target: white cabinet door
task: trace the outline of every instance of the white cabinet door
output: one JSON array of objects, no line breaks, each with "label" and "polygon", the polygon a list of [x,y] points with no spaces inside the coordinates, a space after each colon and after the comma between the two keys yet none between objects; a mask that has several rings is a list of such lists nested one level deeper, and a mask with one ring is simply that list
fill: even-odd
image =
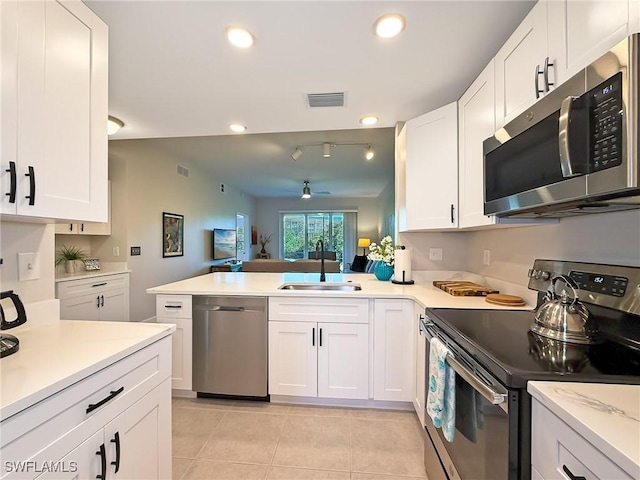
[{"label": "white cabinet door", "polygon": [[414,304],[414,325],[413,336],[415,343],[414,347],[415,355],[415,392],[413,402],[414,408],[422,426],[425,426],[425,416],[426,386],[426,339],[420,328],[420,321],[424,314],[424,309],[417,304]]},{"label": "white cabinet door", "polygon": [[369,357],[369,328],[368,324],[318,323],[318,396],[326,398],[339,398],[368,399]]},{"label": "white cabinet door", "polygon": [[107,236],[111,235],[111,182],[109,182],[108,205],[108,221],[103,223],[99,222],[64,223],[56,223],[55,228],[55,234],[69,234],[92,235],[102,235]]},{"label": "white cabinet door", "polygon": [[170,423],[171,415],[171,388],[169,378],[161,384],[129,408],[105,427],[105,442],[108,461],[107,478],[126,480],[133,479],[139,480],[170,479],[171,463],[171,427]]},{"label": "white cabinet door", "polygon": [[[0,112],[2,120],[0,130],[0,213],[15,214],[17,203],[11,203],[9,198],[6,194],[11,193],[12,174],[17,182],[17,69],[18,65],[17,58],[17,34],[18,26],[17,22],[18,4],[17,0],[2,0],[0,4],[0,82],[1,91]],[[17,199],[17,191],[13,192]]]},{"label": "white cabinet door", "polygon": [[100,320],[107,321],[129,321],[129,291],[124,289],[109,290],[101,294],[99,314],[100,316]]},{"label": "white cabinet door", "polygon": [[638,0],[566,0],[561,2],[551,1],[548,5],[548,17],[549,53],[555,60],[555,66],[558,76],[558,81],[562,83],[602,55],[628,36],[633,30],[633,11],[637,8]]},{"label": "white cabinet door", "polygon": [[317,397],[318,371],[318,365],[316,341],[317,335],[317,327],[316,323],[269,321],[268,327],[269,347],[269,393],[277,395],[291,395]]},{"label": "white cabinet door", "polygon": [[[540,0],[531,11],[495,56],[496,128],[500,128],[530,106],[536,101],[536,67],[542,68],[547,54],[547,0]],[[544,81],[541,75],[539,81],[540,89],[543,89]],[[550,82],[553,83],[553,68],[551,68]],[[550,59],[551,64],[556,59]]]},{"label": "white cabinet door", "polygon": [[[104,430],[102,428],[59,461],[57,471],[46,472],[37,477],[38,480],[81,480],[98,478],[102,474],[101,451],[101,445],[104,449],[104,455],[106,455],[106,446],[104,442]],[[28,477],[19,477],[22,478],[30,478]]]},{"label": "white cabinet door", "polygon": [[458,186],[458,175],[457,104],[455,102],[406,122],[406,220],[407,231],[418,230],[457,228]]},{"label": "white cabinet door", "polygon": [[60,318],[64,320],[100,320],[100,295],[96,294],[89,294],[72,298],[62,299],[60,302]]},{"label": "white cabinet door", "polygon": [[467,228],[493,224],[495,217],[484,215],[484,180],[483,141],[495,133],[494,84],[494,60],[492,60],[458,101],[459,115],[459,228]]},{"label": "white cabinet door", "polygon": [[[3,155],[0,170],[2,174],[2,212],[35,217],[103,221],[107,220],[107,137],[106,132],[107,106],[108,28],[83,2],[72,0],[53,0],[45,2],[11,2],[3,11],[2,20],[3,115],[15,121],[2,122]],[[4,194],[10,192],[10,162],[15,162],[15,204]],[[13,78],[5,85],[5,69]]]},{"label": "white cabinet door", "polygon": [[166,319],[158,318],[159,323],[172,323],[176,325],[176,330],[172,336],[172,388],[177,389],[191,390],[192,386],[192,346],[193,342],[192,335],[192,318],[180,318]]},{"label": "white cabinet door", "polygon": [[374,302],[374,377],[374,400],[403,401],[411,402],[414,400],[415,376],[414,332],[415,323],[413,302],[408,300],[376,300]]}]

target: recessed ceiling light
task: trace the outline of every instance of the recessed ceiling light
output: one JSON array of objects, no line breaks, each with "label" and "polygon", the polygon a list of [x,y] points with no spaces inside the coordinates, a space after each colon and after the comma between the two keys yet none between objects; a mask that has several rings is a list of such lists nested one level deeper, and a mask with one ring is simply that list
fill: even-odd
[{"label": "recessed ceiling light", "polygon": [[235,26],[231,26],[226,28],[225,33],[228,40],[231,44],[239,48],[248,48],[252,46],[254,42],[254,38],[250,31],[243,27]]},{"label": "recessed ceiling light", "polygon": [[242,133],[246,131],[247,129],[248,128],[244,125],[239,123],[233,123],[229,125],[230,130],[236,133]]},{"label": "recessed ceiling light", "polygon": [[389,14],[378,18],[374,24],[374,31],[376,35],[382,38],[393,38],[403,31],[405,27],[405,20],[403,16],[399,14]]},{"label": "recessed ceiling light", "polygon": [[371,115],[367,115],[360,118],[359,122],[363,125],[367,126],[372,125],[376,125],[374,124],[378,123],[379,119],[377,116]]}]

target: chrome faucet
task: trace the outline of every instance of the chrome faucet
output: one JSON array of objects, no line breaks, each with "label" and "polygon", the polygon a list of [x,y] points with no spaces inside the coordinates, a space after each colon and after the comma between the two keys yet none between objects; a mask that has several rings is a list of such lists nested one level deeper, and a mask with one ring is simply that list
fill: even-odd
[{"label": "chrome faucet", "polygon": [[320,278],[320,282],[324,282],[326,281],[325,270],[325,253],[323,240],[318,240],[316,244],[316,255],[318,251],[318,247],[320,246],[321,250],[320,254],[321,254],[320,258],[321,264]]}]

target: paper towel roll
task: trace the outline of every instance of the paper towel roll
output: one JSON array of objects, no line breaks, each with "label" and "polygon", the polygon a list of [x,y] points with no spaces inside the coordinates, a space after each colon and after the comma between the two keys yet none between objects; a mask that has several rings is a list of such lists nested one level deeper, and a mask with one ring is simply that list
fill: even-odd
[{"label": "paper towel roll", "polygon": [[408,249],[399,249],[395,251],[394,270],[394,280],[397,282],[408,282],[412,280],[411,259],[411,251]]}]

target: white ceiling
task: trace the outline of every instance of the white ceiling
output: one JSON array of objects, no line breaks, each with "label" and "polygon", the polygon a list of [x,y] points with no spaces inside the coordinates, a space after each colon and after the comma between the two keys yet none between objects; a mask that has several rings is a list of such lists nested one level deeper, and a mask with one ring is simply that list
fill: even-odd
[{"label": "white ceiling", "polygon": [[[163,140],[162,145],[208,165],[211,169],[249,194],[259,196],[290,195],[283,191],[309,177],[315,190],[327,190],[338,196],[376,195],[393,176],[393,134],[389,127],[364,132],[357,120],[365,114],[375,114],[381,119],[377,127],[388,127],[458,99],[534,4],[530,1],[178,1],[90,1],[86,3],[110,26],[110,58],[109,113],[123,120],[126,126],[111,139],[126,139],[217,136],[213,138]],[[296,163],[289,157],[296,145],[320,142],[371,143],[378,153],[372,162],[363,163],[361,147],[334,147],[331,162],[312,156],[313,147],[303,148],[305,153]],[[373,22],[384,13],[401,13],[407,20],[406,29],[395,39],[379,39],[372,34]],[[244,25],[254,33],[257,42],[250,50],[240,50],[225,42],[224,29],[230,25]],[[308,108],[306,93],[346,92],[346,107]],[[315,132],[296,135],[229,135],[228,123],[244,122],[250,134],[294,132]]]}]

